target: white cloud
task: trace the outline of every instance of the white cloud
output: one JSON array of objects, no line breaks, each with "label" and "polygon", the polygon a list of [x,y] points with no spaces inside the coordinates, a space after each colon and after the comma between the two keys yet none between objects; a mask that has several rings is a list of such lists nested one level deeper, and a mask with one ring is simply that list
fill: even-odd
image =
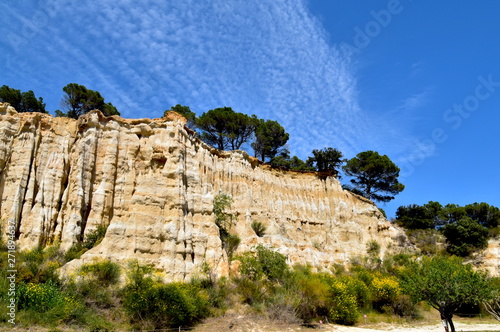
[{"label": "white cloud", "polygon": [[[36,71],[46,86],[45,91],[52,90],[54,100],[60,97],[61,87],[70,82],[80,83],[101,92],[106,99],[116,105],[125,117],[159,117],[165,109],[177,103],[188,105],[199,114],[214,107],[229,106],[238,111],[276,120],[282,124],[291,135],[290,147],[293,153],[305,158],[313,148],[336,147],[351,155],[369,146],[383,143],[376,120],[369,120],[358,104],[356,81],[348,58],[330,44],[319,21],[310,14],[305,0],[289,0],[264,2],[232,1],[162,1],[136,2],[112,1],[67,3],[54,18],[32,42],[30,51],[22,55],[10,49],[10,53],[30,60],[31,64],[25,71]],[[406,101],[405,107],[415,106],[422,97],[413,96]],[[16,17],[7,19],[15,23]]]}]

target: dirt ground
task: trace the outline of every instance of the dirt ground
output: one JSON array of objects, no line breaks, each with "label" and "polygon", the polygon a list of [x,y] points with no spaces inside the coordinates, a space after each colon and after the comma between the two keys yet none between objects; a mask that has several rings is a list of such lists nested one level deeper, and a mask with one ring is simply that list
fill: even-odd
[{"label": "dirt ground", "polygon": [[[379,323],[360,324],[355,327],[351,327],[332,324],[314,324],[308,327],[295,324],[280,324],[263,318],[233,315],[229,316],[208,319],[202,324],[196,327],[192,332],[294,332],[311,332],[315,331],[332,332],[379,332],[383,331],[412,332],[440,332],[445,330],[438,320],[435,325],[429,325],[428,321],[424,322],[406,323],[399,324]],[[458,318],[454,320],[456,331],[464,332],[481,331],[495,331],[500,332],[500,322],[490,319],[478,321],[477,319],[464,319]]]}]

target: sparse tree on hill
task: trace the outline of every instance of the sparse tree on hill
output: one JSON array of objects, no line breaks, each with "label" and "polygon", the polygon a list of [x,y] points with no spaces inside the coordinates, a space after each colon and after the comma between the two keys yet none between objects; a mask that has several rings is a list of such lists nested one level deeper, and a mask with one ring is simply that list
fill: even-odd
[{"label": "sparse tree on hill", "polygon": [[362,193],[364,197],[374,200],[383,202],[387,202],[395,198],[393,196],[404,190],[404,185],[398,182],[399,173],[400,169],[385,155],[381,156],[377,152],[371,151],[360,152],[356,157],[349,160],[343,168],[344,172],[349,176],[355,177],[349,181],[354,185],[353,189]]}]

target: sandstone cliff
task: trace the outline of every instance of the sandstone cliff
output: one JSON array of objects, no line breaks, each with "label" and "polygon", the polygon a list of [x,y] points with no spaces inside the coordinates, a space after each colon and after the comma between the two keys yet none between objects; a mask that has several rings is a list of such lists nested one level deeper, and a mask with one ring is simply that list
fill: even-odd
[{"label": "sandstone cliff", "polygon": [[[109,258],[121,262],[134,258],[164,270],[169,279],[183,279],[196,273],[203,262],[207,262],[220,274],[227,274],[229,268],[212,212],[214,197],[220,192],[231,194],[235,202],[231,209],[237,216],[236,231],[242,240],[238,251],[245,251],[258,244],[271,247],[287,256],[290,263],[309,264],[319,268],[345,262],[354,256],[366,254],[366,242],[376,240],[384,251],[404,235],[385,220],[374,204],[343,190],[335,178],[322,180],[313,175],[272,170],[240,151],[225,152],[217,150],[201,142],[185,126],[185,119],[174,112],[161,119],[123,119],[117,116],[105,117],[96,110],[76,120],[35,113],[18,113],[7,104],[0,104],[0,210],[3,226],[10,220],[17,225],[18,244],[22,249],[59,241],[66,250],[100,224],[108,226],[105,238],[101,244],[85,253],[80,260],[71,262],[70,267],[97,257]],[[266,236],[258,237],[251,228],[252,221],[260,221],[267,226]]]}]

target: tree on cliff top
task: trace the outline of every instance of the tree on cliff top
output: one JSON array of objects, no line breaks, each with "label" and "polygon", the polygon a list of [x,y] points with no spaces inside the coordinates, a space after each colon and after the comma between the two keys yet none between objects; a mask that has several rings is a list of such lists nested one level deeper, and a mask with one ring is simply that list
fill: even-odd
[{"label": "tree on cliff top", "polygon": [[308,158],[307,163],[308,166],[315,167],[316,171],[333,175],[337,176],[338,170],[344,161],[342,152],[339,150],[334,148],[329,147],[321,150],[316,149],[312,150],[313,156]]},{"label": "tree on cliff top", "polygon": [[379,153],[372,151],[366,151],[360,153],[355,157],[347,161],[347,163],[343,168],[344,172],[349,176],[355,177],[349,181],[354,185],[354,190],[361,193],[366,198],[383,202],[387,202],[395,198],[393,196],[404,190],[404,185],[398,182],[399,173],[400,169],[385,155],[381,156]]},{"label": "tree on cliff top", "polygon": [[87,113],[92,110],[96,109],[100,110],[105,116],[116,115],[120,115],[115,106],[110,103],[105,103],[104,99],[98,91],[87,89],[85,86],[74,83],[70,83],[63,88],[64,94],[61,104],[66,113],[56,111],[56,116],[65,116],[76,119],[80,116]]},{"label": "tree on cliff top", "polygon": [[229,107],[223,107],[210,110],[207,112],[202,114],[196,121],[196,125],[202,132],[201,137],[205,142],[214,146],[220,150],[235,150],[240,148],[242,144],[247,143],[254,133],[256,122],[257,121],[255,116],[249,116],[245,114],[236,112]]},{"label": "tree on cliff top", "polygon": [[266,158],[273,159],[287,142],[289,138],[289,134],[285,132],[285,130],[277,121],[260,119],[256,124],[255,131],[255,141],[251,145],[255,152],[255,157],[260,157],[263,162]]},{"label": "tree on cliff top", "polygon": [[19,90],[11,88],[7,85],[3,85],[0,89],[0,101],[8,103],[15,108],[17,112],[35,112],[46,113],[45,106],[46,105],[41,97],[37,99],[33,91],[22,92]]}]

